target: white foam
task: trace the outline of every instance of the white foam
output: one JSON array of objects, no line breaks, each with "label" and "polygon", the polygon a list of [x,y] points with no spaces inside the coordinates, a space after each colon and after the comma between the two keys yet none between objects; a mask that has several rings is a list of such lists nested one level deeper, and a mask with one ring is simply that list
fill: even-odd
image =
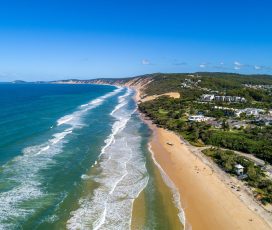
[{"label": "white foam", "polygon": [[73,133],[72,128],[68,129],[67,128],[64,132],[53,134],[53,136],[55,138],[50,139],[49,142],[52,142],[50,143],[55,144],[59,142],[64,139],[67,135],[72,133],[72,131]]},{"label": "white foam", "polygon": [[81,105],[78,110],[70,114],[66,115],[62,117],[57,120],[57,126],[65,125],[69,125],[74,127],[80,127],[82,126],[82,122],[81,124],[80,120],[83,114],[91,110],[102,104],[106,99],[115,95],[120,92],[123,88],[121,87],[119,87],[113,91],[93,100],[86,104]]},{"label": "white foam", "polygon": [[88,106],[90,104],[84,104],[80,106],[81,108],[84,107]]},{"label": "white foam", "polygon": [[[82,127],[82,123],[80,121],[81,116],[86,112],[102,104],[105,99],[114,95],[121,91],[123,88],[117,88],[116,90],[90,102],[88,105],[83,107],[84,109],[79,108],[78,110],[71,114],[64,116],[57,121],[57,125],[60,126],[65,124],[71,126],[63,131],[53,134],[49,140],[39,145],[30,146],[24,149],[23,150],[23,155],[16,157],[1,167],[0,181],[4,178],[8,178],[8,181],[12,181],[12,187],[8,190],[0,193],[0,229],[14,229],[19,227],[12,224],[11,220],[18,219],[23,220],[28,216],[34,213],[37,208],[42,207],[43,203],[50,199],[51,194],[47,194],[41,187],[40,180],[39,171],[46,168],[54,163],[54,156],[61,153],[64,145],[67,141],[67,136],[72,134],[74,129]],[[24,202],[35,200],[35,206],[23,206]],[[87,179],[87,175],[82,177],[82,179]]]},{"label": "white foam", "polygon": [[[67,135],[72,133],[72,128],[68,128],[70,129],[67,129],[62,132],[53,134],[51,139],[48,140],[48,142],[46,142],[40,145],[30,146],[23,149],[23,154],[24,156],[37,155],[38,155],[49,152],[47,151],[51,149],[53,150],[56,149],[56,144],[57,144],[63,140]],[[59,148],[61,146],[60,144]],[[63,144],[62,142],[61,144]]]},{"label": "white foam", "polygon": [[68,221],[66,227],[70,229],[130,229],[132,206],[134,201],[147,184],[148,180],[148,176],[145,166],[145,161],[141,153],[141,137],[133,132],[138,129],[133,127],[133,122],[127,127],[134,110],[119,106],[125,101],[123,99],[130,95],[128,91],[120,98],[119,103],[111,114],[116,120],[112,126],[112,132],[105,141],[105,144],[101,150],[99,166],[98,166],[102,173],[93,178],[100,186],[94,190],[92,197],[82,197],[79,202],[80,208],[70,213],[71,217]]},{"label": "white foam", "polygon": [[[42,202],[47,200],[51,196],[45,193],[40,186],[39,178],[38,174],[39,170],[45,168],[49,163],[53,161],[49,154],[52,154],[52,149],[51,152],[49,146],[39,145],[41,146],[34,146],[24,149],[24,155],[16,157],[10,162],[2,167],[1,178],[6,178],[13,181],[13,187],[7,191],[0,193],[0,226],[4,229],[14,229],[16,226],[10,227],[12,226],[7,227],[6,224],[13,219],[25,219],[29,215],[35,212],[35,208],[38,208],[42,206]],[[22,205],[29,200],[36,200],[35,205],[31,207]],[[43,153],[42,157],[38,154]],[[53,154],[57,154],[56,150]],[[39,199],[43,198],[42,201]]]},{"label": "white foam", "polygon": [[73,116],[71,115],[67,115],[63,117],[58,120],[57,121],[57,126],[59,126],[68,122],[72,120],[73,118]]},{"label": "white foam", "polygon": [[132,90],[128,88],[127,87],[127,92],[123,95],[119,96],[118,99],[119,103],[122,103],[125,99],[127,97],[132,93]]},{"label": "white foam", "polygon": [[110,115],[114,116],[113,115],[114,113],[126,105],[128,102],[125,101],[127,97],[131,95],[132,91],[131,89],[127,88],[127,90],[125,94],[118,97],[118,101],[119,103],[111,113]]},{"label": "white foam", "polygon": [[109,114],[112,115],[118,110],[127,104],[127,102],[123,102],[123,103],[118,104],[118,106],[116,106],[114,110]]},{"label": "white foam", "polygon": [[82,175],[81,176],[82,181],[83,180],[87,180],[91,178],[92,177],[85,174],[84,174]]},{"label": "white foam", "polygon": [[148,148],[151,154],[153,161],[158,168],[160,172],[164,182],[171,190],[172,191],[174,203],[176,207],[179,211],[178,216],[181,223],[185,226],[186,222],[185,214],[183,209],[182,208],[180,198],[180,194],[178,190],[175,185],[165,172],[158,162],[156,160],[154,156],[154,154],[151,148],[150,142],[148,145]]}]

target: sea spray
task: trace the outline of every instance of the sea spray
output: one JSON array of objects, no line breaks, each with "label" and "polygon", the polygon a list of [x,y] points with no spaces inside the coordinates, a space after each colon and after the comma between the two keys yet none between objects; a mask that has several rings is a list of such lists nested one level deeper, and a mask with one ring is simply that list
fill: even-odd
[{"label": "sea spray", "polygon": [[[63,147],[69,140],[68,136],[72,134],[74,129],[78,129],[84,126],[83,117],[87,112],[99,106],[107,99],[121,92],[122,88],[118,88],[113,91],[91,101],[83,106],[79,106],[75,112],[64,116],[58,119],[56,127],[52,126],[50,128],[54,133],[44,143],[27,147],[22,150],[22,154],[16,157],[2,166],[0,169],[0,181],[2,188],[0,195],[0,229],[16,229],[20,228],[19,223],[22,223],[33,214],[43,207],[45,207],[53,201],[55,195],[48,193],[42,185],[43,178],[40,172],[57,163],[54,158],[54,157],[62,153]],[[60,131],[62,125],[64,128]]]},{"label": "sea spray", "polygon": [[[84,229],[131,229],[133,203],[141,192],[144,196],[145,220],[146,228],[150,229],[154,227],[166,229],[169,217],[165,214],[164,203],[152,173],[154,167],[153,162],[146,147],[149,134],[145,125],[140,121],[130,89],[87,85],[34,85],[30,88],[39,89],[44,88],[33,107],[33,94],[23,106],[25,109],[24,113],[20,114],[0,122],[16,122],[1,134],[9,131],[10,136],[18,136],[17,143],[12,142],[11,147],[18,146],[14,155],[4,162],[0,169],[0,229],[62,229],[76,227]],[[170,189],[167,197],[171,205],[176,209],[171,201],[172,195]],[[95,218],[89,219],[89,209],[94,211]],[[6,152],[3,143],[9,143],[2,140],[2,154]],[[19,113],[16,106],[9,114]],[[155,169],[157,174],[163,184],[159,170]],[[15,129],[20,129],[20,133],[16,134]],[[56,87],[55,93],[49,93]],[[16,98],[11,103],[16,102]],[[19,142],[24,142],[21,146]]]},{"label": "sea spray", "polygon": [[102,172],[93,179],[100,185],[94,191],[92,196],[86,196],[81,198],[79,202],[79,208],[71,213],[71,217],[67,223],[67,229],[130,229],[132,209],[134,199],[138,197],[140,192],[144,189],[148,181],[148,177],[145,165],[145,160],[141,150],[141,136],[134,131],[137,130],[137,123],[133,122],[131,119],[135,111],[135,104],[133,108],[128,107],[128,100],[131,100],[131,90],[128,89],[126,93],[118,98],[119,103],[110,114],[116,119],[112,126],[112,132],[105,141],[105,144],[101,150],[99,163],[96,167]]},{"label": "sea spray", "polygon": [[86,104],[79,106],[78,110],[71,114],[67,115],[64,116],[57,120],[57,126],[60,126],[65,124],[68,125],[72,126],[74,128],[78,127],[83,124],[79,122],[82,118],[82,115],[91,110],[102,104],[106,99],[115,95],[121,91],[122,89],[123,88],[119,87],[113,91],[91,101],[87,104]]}]

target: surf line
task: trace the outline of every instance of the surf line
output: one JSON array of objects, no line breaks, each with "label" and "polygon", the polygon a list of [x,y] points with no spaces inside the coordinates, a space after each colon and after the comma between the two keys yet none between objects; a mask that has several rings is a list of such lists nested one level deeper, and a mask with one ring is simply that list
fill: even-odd
[{"label": "surf line", "polygon": [[[116,128],[115,125],[121,122],[121,118],[118,119],[113,125],[113,129],[112,133],[107,140],[109,140],[106,144],[102,149],[100,156],[105,153],[106,149],[113,143],[114,143],[114,138],[116,134],[124,129],[131,116],[134,113],[132,112],[129,117],[128,119],[124,119],[123,122],[123,124],[119,125],[120,126]],[[105,204],[103,212],[100,218],[97,219],[94,224],[93,230],[98,230],[104,223],[106,219],[107,210],[107,206],[108,198],[106,199],[104,206]],[[126,102],[127,103],[122,102],[126,100],[124,99],[130,95],[130,93],[129,88],[126,93],[122,96],[119,96],[119,103],[111,113],[110,115],[116,118],[118,118],[114,116],[114,113],[120,109],[128,103]],[[130,154],[131,152],[129,159],[125,162],[124,163],[126,172],[125,170],[125,172],[118,180],[113,186],[109,193],[109,195],[112,195],[117,186],[128,174],[127,168],[127,164],[130,160],[132,157],[132,153],[130,149]],[[108,160],[112,159],[111,158],[111,156],[109,156]]]},{"label": "surf line", "polygon": [[[110,114],[112,116],[116,119],[112,126],[112,132],[105,141],[105,144],[100,153],[99,158],[100,160],[102,155],[106,154],[106,150],[111,144],[115,143],[115,136],[126,127],[127,122],[130,120],[131,116],[134,112],[128,110],[125,116],[121,115],[115,115],[116,112],[122,108],[125,104],[125,98],[129,96],[131,91],[127,90],[127,92],[123,95],[118,97],[119,102],[114,109]],[[84,206],[80,205],[79,209],[72,212],[72,217],[68,220],[67,225],[67,229],[83,229],[87,226],[89,227],[90,223],[87,223],[88,213],[90,211],[86,210],[86,202]],[[103,212],[101,209],[101,213],[92,224],[92,229],[99,229],[104,223],[106,219],[107,211],[107,198],[103,205]],[[114,191],[117,186],[123,179],[128,173],[127,168],[127,164],[132,156],[132,151],[129,159],[122,163],[125,167],[125,173],[116,181],[112,187],[108,192],[108,195],[112,195]],[[82,211],[86,214],[82,215],[86,218],[79,217],[78,213]],[[106,161],[110,160],[110,156],[106,159]],[[77,220],[80,219],[80,223],[78,223]],[[84,203],[81,200],[80,203]],[[74,223],[75,220],[77,223]]]},{"label": "surf line", "polygon": [[[131,160],[132,156],[132,152],[130,148],[130,153],[131,153],[129,158],[126,162],[122,163],[125,165],[125,172],[118,180],[113,186],[109,193],[109,195],[112,195],[117,186],[128,174],[127,167],[127,163]],[[93,228],[93,230],[97,230],[104,224],[106,217],[107,211],[107,207],[108,197],[107,200],[106,199],[104,206],[105,204],[103,212],[101,216],[96,222],[98,222]],[[127,143],[126,144],[127,146]]]},{"label": "surf line", "polygon": [[179,211],[178,216],[180,221],[183,225],[185,228],[186,224],[186,220],[184,211],[181,204],[179,191],[178,190],[173,182],[166,173],[160,165],[156,160],[154,154],[153,150],[152,152],[151,144],[149,142],[148,145],[148,149],[151,154],[152,158],[153,161],[158,168],[165,184],[171,189],[173,195],[174,203],[176,207]]},{"label": "surf line", "polygon": [[[61,125],[65,123],[71,127],[65,129],[64,131],[55,133],[49,137],[46,141],[39,145],[28,146],[22,150],[23,155],[17,156],[1,167],[1,175],[9,175],[10,170],[14,170],[14,175],[8,177],[11,179],[18,182],[18,184],[4,192],[0,193],[1,206],[6,208],[0,210],[0,226],[3,226],[8,229],[13,227],[12,223],[8,224],[6,220],[19,217],[25,218],[35,212],[37,208],[30,209],[26,207],[20,207],[20,204],[26,201],[39,198],[43,198],[49,195],[40,188],[40,180],[38,176],[39,171],[51,163],[54,156],[61,153],[63,146],[65,143],[63,140],[66,136],[71,134],[74,128],[81,127],[78,121],[75,117],[79,119],[86,112],[102,104],[106,99],[115,95],[122,91],[125,88],[119,87],[110,92],[89,102],[87,107],[82,107],[85,109],[78,109],[73,113],[69,115],[76,115],[70,119],[63,119],[64,117],[59,119]],[[12,211],[16,209],[16,213]],[[24,169],[28,168],[28,170]]]},{"label": "surf line", "polygon": [[94,99],[88,103],[83,105],[79,106],[79,109],[72,113],[64,116],[58,119],[57,122],[57,126],[60,126],[66,124],[73,126],[76,126],[75,121],[75,120],[80,118],[82,115],[82,114],[99,106],[105,101],[105,99],[109,98],[115,95],[121,91],[121,90],[125,88],[122,87],[117,87],[117,89],[104,95]]}]

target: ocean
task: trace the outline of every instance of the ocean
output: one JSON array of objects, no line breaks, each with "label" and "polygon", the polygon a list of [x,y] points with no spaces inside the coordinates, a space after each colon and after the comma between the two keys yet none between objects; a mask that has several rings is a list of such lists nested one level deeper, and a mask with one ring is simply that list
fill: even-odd
[{"label": "ocean", "polygon": [[[147,126],[142,122],[136,109],[136,105],[133,99],[134,91],[127,88],[102,85],[68,85],[46,84],[0,84],[0,229],[132,229],[132,221],[137,229],[181,229],[182,225],[173,227],[174,219],[165,213],[171,209],[175,219],[179,218],[180,211],[171,186],[162,185],[163,179],[148,149],[148,143],[151,133]],[[133,205],[136,200],[144,213],[133,212]],[[139,197],[143,197],[142,201],[138,201]]]}]

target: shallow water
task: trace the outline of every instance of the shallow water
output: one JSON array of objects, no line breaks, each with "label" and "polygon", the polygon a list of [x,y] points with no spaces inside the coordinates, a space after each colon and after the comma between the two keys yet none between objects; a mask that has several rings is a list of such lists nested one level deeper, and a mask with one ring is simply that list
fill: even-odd
[{"label": "shallow water", "polygon": [[[0,85],[0,166],[0,229],[129,229],[131,224],[133,203],[142,191],[145,195],[145,203],[147,220],[145,224],[145,229],[165,229],[165,223],[169,222],[167,215],[162,214],[165,207],[161,198],[162,194],[161,185],[157,183],[152,172],[155,166],[152,162],[147,146],[150,130],[140,121],[133,98],[134,91],[126,88],[118,88],[110,86],[84,85],[18,85]],[[171,199],[170,206],[176,207]]]}]

